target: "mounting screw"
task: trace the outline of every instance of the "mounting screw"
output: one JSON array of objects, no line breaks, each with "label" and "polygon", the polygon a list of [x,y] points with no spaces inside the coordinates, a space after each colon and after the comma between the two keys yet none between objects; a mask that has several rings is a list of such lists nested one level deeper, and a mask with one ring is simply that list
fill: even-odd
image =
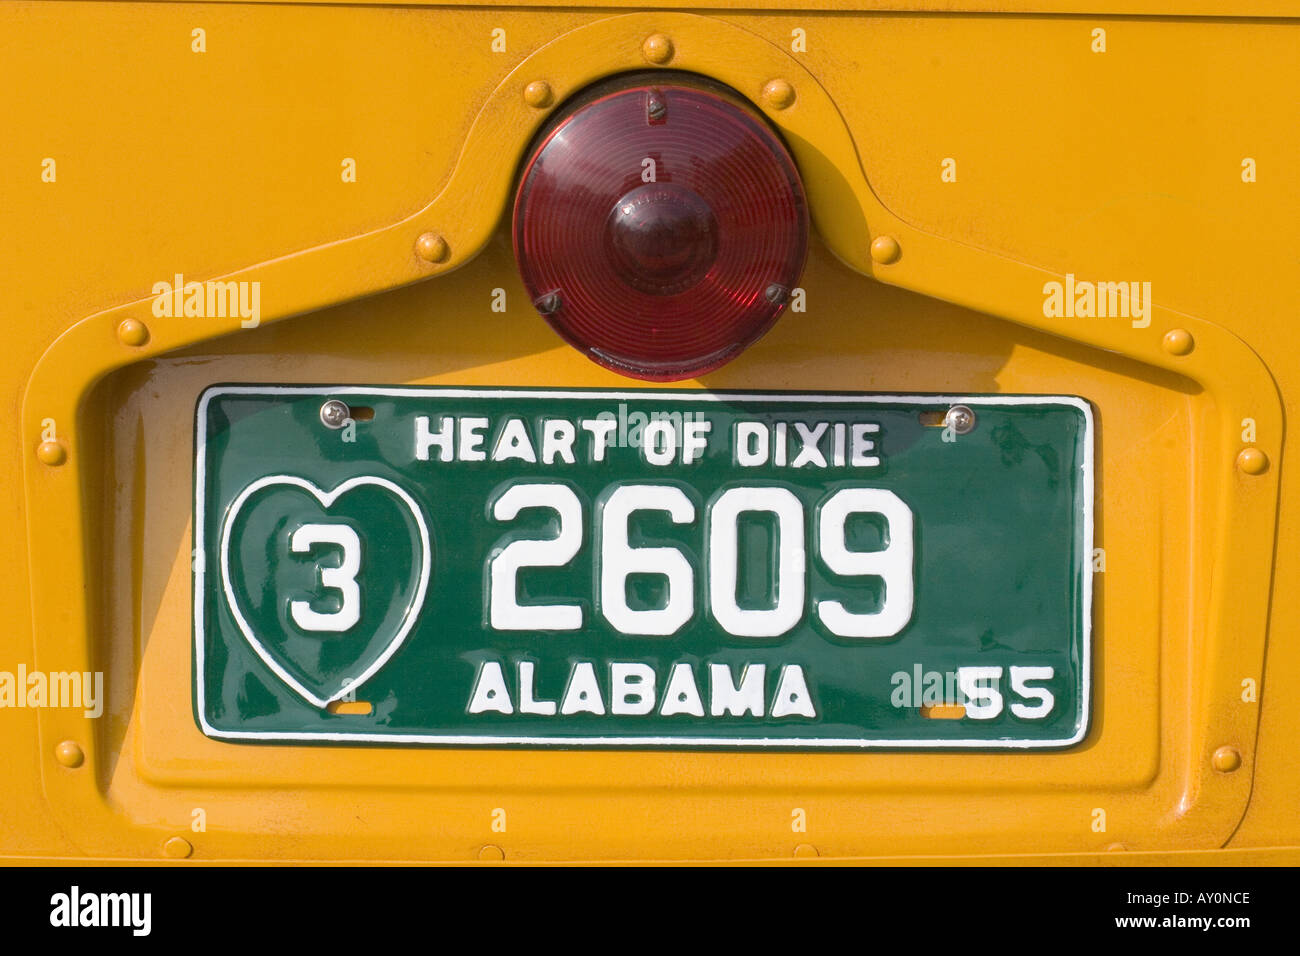
[{"label": "mounting screw", "polygon": [[642,48],[643,55],[647,61],[657,64],[667,63],[672,58],[674,51],[672,42],[665,34],[653,34],[644,41]]},{"label": "mounting screw", "polygon": [[549,315],[555,313],[561,308],[562,302],[561,296],[558,290],[544,294],[533,302],[535,307],[542,315]]},{"label": "mounting screw", "polygon": [[343,428],[351,418],[350,409],[345,402],[335,399],[331,399],[322,404],[320,411],[320,421],[327,427],[333,429]]},{"label": "mounting screw", "polygon": [[972,409],[964,405],[954,405],[949,408],[944,419],[944,426],[951,429],[956,435],[964,435],[972,431],[976,425],[976,416]]},{"label": "mounting screw", "polygon": [[501,847],[489,844],[481,846],[477,854],[478,860],[486,862],[503,861],[505,858],[505,853]]},{"label": "mounting screw", "polygon": [[648,124],[660,124],[666,120],[667,110],[667,104],[661,92],[655,88],[648,92],[646,102],[646,115]]},{"label": "mounting screw", "polygon": [[767,286],[764,293],[764,297],[770,304],[775,305],[783,303],[788,298],[789,290],[785,287],[776,283],[772,283]]}]

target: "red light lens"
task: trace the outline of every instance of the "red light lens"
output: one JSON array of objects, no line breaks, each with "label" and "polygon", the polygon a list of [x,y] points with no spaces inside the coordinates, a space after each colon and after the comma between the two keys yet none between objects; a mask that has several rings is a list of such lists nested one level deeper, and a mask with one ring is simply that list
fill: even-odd
[{"label": "red light lens", "polygon": [[765,333],[780,315],[804,265],[808,239],[807,204],[796,167],[781,141],[754,108],[727,88],[686,74],[659,73],[614,79],[587,92],[543,132],[524,169],[514,205],[514,247],[523,280],[539,311],[563,338],[598,363],[632,377],[658,381],[692,378],[728,362]]}]

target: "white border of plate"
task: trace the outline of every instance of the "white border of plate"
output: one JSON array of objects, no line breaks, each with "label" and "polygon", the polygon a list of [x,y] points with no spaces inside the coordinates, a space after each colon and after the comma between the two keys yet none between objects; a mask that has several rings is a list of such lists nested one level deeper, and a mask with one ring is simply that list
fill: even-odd
[{"label": "white border of plate", "polygon": [[1092,565],[1094,518],[1094,421],[1091,405],[1080,397],[1047,395],[979,396],[856,394],[708,392],[648,389],[631,391],[475,388],[424,386],[392,387],[338,386],[215,385],[203,391],[196,408],[193,546],[197,555],[206,555],[204,504],[207,407],[212,398],[222,395],[377,395],[415,397],[536,398],[621,400],[626,401],[746,401],[827,404],[992,405],[1059,405],[1077,408],[1083,413],[1085,425],[1082,471],[1083,517],[1082,553],[1078,556],[1083,575],[1081,716],[1071,737],[1059,740],[1028,740],[1009,738],[946,740],[874,740],[853,738],[617,736],[603,737],[403,734],[393,733],[227,731],[214,728],[205,720],[203,625],[206,560],[197,562],[194,574],[193,606],[194,658],[194,712],[203,734],[214,739],[270,741],[318,741],[489,747],[495,746],[659,748],[884,749],[932,750],[949,749],[1058,749],[1079,743],[1087,733],[1091,717]]}]

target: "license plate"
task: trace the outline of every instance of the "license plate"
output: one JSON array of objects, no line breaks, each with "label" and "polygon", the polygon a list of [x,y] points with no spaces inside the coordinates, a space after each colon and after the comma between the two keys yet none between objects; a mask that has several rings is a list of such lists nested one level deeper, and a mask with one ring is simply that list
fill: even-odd
[{"label": "license plate", "polygon": [[1034,748],[1076,744],[1088,729],[1094,435],[1089,405],[1078,397],[905,395],[222,385],[199,398],[196,426],[193,706],[202,732],[219,739],[374,745],[851,748]]}]

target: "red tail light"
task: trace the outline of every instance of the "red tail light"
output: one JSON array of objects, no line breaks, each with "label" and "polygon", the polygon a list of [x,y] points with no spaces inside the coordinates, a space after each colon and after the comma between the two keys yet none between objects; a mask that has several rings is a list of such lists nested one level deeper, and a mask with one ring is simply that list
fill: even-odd
[{"label": "red tail light", "polygon": [[514,247],[523,280],[538,310],[564,339],[600,364],[635,378],[663,381],[693,377],[725,364],[767,331],[782,311],[804,265],[808,236],[807,204],[797,169],[779,138],[755,109],[728,88],[689,75],[664,72],[615,79],[589,90],[543,132],[524,167],[514,206]]}]

